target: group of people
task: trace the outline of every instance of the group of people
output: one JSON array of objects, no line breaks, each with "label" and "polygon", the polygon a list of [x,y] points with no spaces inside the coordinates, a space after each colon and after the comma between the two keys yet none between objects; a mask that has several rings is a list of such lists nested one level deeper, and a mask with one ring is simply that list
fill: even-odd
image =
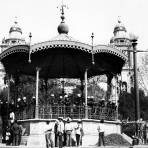
[{"label": "group of people", "polygon": [[[53,125],[53,124],[49,122],[51,121],[47,121],[47,129],[45,130],[46,146],[48,148],[50,147],[53,148],[53,146],[61,148],[64,146],[69,146],[67,147],[74,146],[80,146],[82,143],[82,136],[84,135],[83,131],[82,124],[81,120],[78,121],[76,125],[75,125],[72,123],[70,118],[68,118],[65,120],[64,121],[62,117],[58,117],[58,120],[56,120],[54,126]],[[54,134],[54,138],[53,137]],[[54,141],[52,140],[54,139]]]},{"label": "group of people", "polygon": [[137,138],[139,139],[139,143],[142,144],[147,144],[148,142],[148,122],[147,121],[143,121],[143,120],[141,117],[137,122],[138,133],[137,134],[138,137]]},{"label": "group of people", "polygon": [[15,118],[15,115],[13,111],[10,111],[9,117],[9,121],[7,127],[6,126],[5,137],[6,145],[9,145],[16,146],[20,145],[21,141],[22,132],[23,128],[21,124],[19,124]]}]

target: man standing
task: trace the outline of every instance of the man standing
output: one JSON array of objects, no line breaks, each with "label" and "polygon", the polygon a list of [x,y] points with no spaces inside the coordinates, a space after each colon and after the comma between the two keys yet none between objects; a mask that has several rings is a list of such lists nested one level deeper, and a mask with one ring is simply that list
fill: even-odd
[{"label": "man standing", "polygon": [[66,137],[66,146],[71,146],[71,134],[73,129],[71,123],[71,119],[69,118],[67,118],[67,121],[65,125]]},{"label": "man standing", "polygon": [[63,117],[59,117],[58,119],[59,121],[57,131],[58,129],[58,138],[59,144],[59,148],[62,148],[63,146],[63,138],[64,128]]},{"label": "man standing", "polygon": [[50,121],[46,121],[47,127],[47,128],[45,132],[46,146],[48,148],[51,146],[51,148],[53,148],[53,144],[52,133],[53,129],[51,123],[50,125]]},{"label": "man standing", "polygon": [[20,145],[19,144],[19,140],[20,128],[17,122],[17,120],[15,120],[11,128],[13,136],[13,144],[11,145],[16,146]]},{"label": "man standing", "polygon": [[82,136],[84,135],[82,125],[82,121],[80,120],[79,119],[75,128],[75,132],[76,136],[75,134],[76,138],[76,142],[77,146],[81,145],[82,141]]},{"label": "man standing", "polygon": [[98,146],[103,146],[101,145],[105,146],[104,135],[104,129],[103,131],[102,126],[104,122],[104,121],[105,120],[101,119],[100,123],[97,129],[98,131],[99,136],[98,141]]},{"label": "man standing", "polygon": [[57,119],[55,122],[54,128],[55,140],[55,147],[58,147],[58,127],[59,121]]},{"label": "man standing", "polygon": [[19,136],[18,145],[22,144],[21,143],[22,135],[23,127],[20,122],[18,124],[20,132],[19,131]]}]

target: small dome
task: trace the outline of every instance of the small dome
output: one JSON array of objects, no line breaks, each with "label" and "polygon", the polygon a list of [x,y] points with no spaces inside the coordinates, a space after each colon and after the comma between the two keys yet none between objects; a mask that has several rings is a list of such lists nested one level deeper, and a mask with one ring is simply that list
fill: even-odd
[{"label": "small dome", "polygon": [[58,29],[59,34],[68,34],[69,30],[69,28],[67,24],[64,23],[66,22],[61,22],[58,27],[57,29]]},{"label": "small dome", "polygon": [[12,38],[10,39],[14,38],[21,39],[22,37],[22,30],[18,24],[18,23],[19,22],[15,21],[13,26],[10,28],[9,33],[9,38]]},{"label": "small dome", "polygon": [[14,22],[15,24],[10,28],[9,33],[11,34],[13,32],[18,32],[22,34],[22,31],[20,27],[19,27],[17,22],[16,21]]},{"label": "small dome", "polygon": [[123,26],[115,26],[114,30],[114,34],[115,33],[119,31],[122,31],[127,32],[125,27]]},{"label": "small dome", "polygon": [[64,7],[65,7],[62,3],[61,10],[61,20],[62,20],[57,29],[60,35],[61,34],[68,34],[69,30],[69,28],[67,24],[65,24],[64,18],[65,20],[64,11]]},{"label": "small dome", "polygon": [[126,28],[125,27],[121,22],[122,21],[118,20],[118,24],[114,27],[114,31],[113,32],[114,36],[110,39],[110,42],[111,44],[117,41],[120,42],[120,40],[124,41],[122,40],[126,41],[125,40],[128,42],[130,40],[129,35],[127,32]]},{"label": "small dome", "polygon": [[15,27],[11,27],[9,33],[14,32],[20,32],[22,35],[22,31],[21,28]]},{"label": "small dome", "polygon": [[125,27],[121,22],[122,21],[118,20],[118,24],[115,26],[114,31],[113,33],[116,34],[117,32],[124,31],[122,32],[127,32],[126,28]]}]

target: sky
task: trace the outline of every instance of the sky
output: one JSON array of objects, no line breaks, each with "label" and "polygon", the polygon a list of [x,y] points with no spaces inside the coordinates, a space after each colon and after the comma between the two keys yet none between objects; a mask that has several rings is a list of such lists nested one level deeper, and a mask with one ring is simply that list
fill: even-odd
[{"label": "sky", "polygon": [[[122,22],[125,26],[128,32],[134,34],[138,37],[138,46],[137,46],[139,50],[148,50],[148,8],[148,0],[63,0],[64,4],[68,6],[68,9],[65,9],[65,17],[66,17],[65,21],[69,28],[69,35],[78,40],[85,43],[91,44],[91,33],[94,32],[94,44],[108,44],[110,40],[113,35],[113,28],[117,25],[118,17],[119,15]],[[1,21],[0,26],[0,41],[4,37],[8,37],[10,28],[13,24],[15,17],[17,17],[18,23],[21,28],[23,32],[23,36],[28,40],[29,32],[33,33],[32,34],[32,44],[49,40],[55,36],[58,35],[57,28],[61,21],[60,18],[60,7],[62,0],[1,0],[0,5],[0,17]]]},{"label": "sky", "polygon": [[[91,44],[91,37],[92,31],[94,34],[94,44],[108,44],[112,36],[113,38],[113,29],[117,24],[119,16],[121,21],[126,28],[128,33],[135,34],[138,38],[138,44],[137,48],[140,50],[148,50],[148,0],[63,0],[63,3],[69,7],[65,9],[65,21],[69,28],[69,35],[75,39],[85,43]],[[57,28],[61,21],[60,16],[61,16],[60,7],[62,3],[62,0],[0,0],[0,41],[5,37],[7,38],[9,34],[9,29],[14,23],[16,16],[19,25],[22,29],[24,38],[29,42],[29,32],[33,33],[32,34],[32,44],[49,40],[54,37],[58,35]],[[138,53],[138,57],[142,56],[146,53]]]}]

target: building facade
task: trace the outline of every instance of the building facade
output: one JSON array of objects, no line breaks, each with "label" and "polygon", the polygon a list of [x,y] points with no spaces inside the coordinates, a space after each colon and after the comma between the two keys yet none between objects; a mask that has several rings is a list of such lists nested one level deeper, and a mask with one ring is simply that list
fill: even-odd
[{"label": "building facade", "polygon": [[[124,26],[120,20],[118,20],[118,23],[114,28],[113,32],[113,36],[110,40],[110,46],[113,46],[120,49],[121,51],[127,55],[128,59],[125,64],[120,75],[115,76],[112,80],[112,89],[111,87],[112,94],[110,99],[112,102],[116,102],[116,105],[118,101],[118,97],[121,91],[125,91],[130,92],[131,90],[131,86],[132,88],[134,83],[133,80],[133,52],[131,52],[132,48],[131,39],[130,41],[130,36],[127,31],[125,26]],[[22,30],[17,21],[14,21],[14,23],[10,28],[9,32],[9,36],[7,38],[3,38],[1,43],[0,48],[1,52],[2,52],[8,48],[9,48],[12,46],[24,44],[28,44],[23,37]],[[0,67],[0,86],[1,88],[6,85],[4,85],[4,81],[5,71],[2,65]]]},{"label": "building facade", "polygon": [[[8,37],[4,37],[1,42],[0,47],[0,53],[4,51],[12,46],[24,44],[27,44],[24,38],[23,37],[23,33],[21,27],[19,26],[17,21],[14,21],[14,24],[10,27],[9,32],[9,33]],[[2,64],[0,64],[0,89],[2,89],[2,88],[7,86],[4,84],[5,70]]]},{"label": "building facade", "polygon": [[110,40],[110,44],[117,47],[123,52],[127,55],[128,59],[125,64],[122,70],[121,75],[118,75],[119,88],[120,91],[124,91],[131,92],[131,87],[135,86],[134,85],[133,78],[133,52],[131,52],[132,50],[132,44],[130,38],[130,33],[129,35],[125,27],[120,20],[118,20],[118,24],[114,27],[113,35],[114,35]]}]

